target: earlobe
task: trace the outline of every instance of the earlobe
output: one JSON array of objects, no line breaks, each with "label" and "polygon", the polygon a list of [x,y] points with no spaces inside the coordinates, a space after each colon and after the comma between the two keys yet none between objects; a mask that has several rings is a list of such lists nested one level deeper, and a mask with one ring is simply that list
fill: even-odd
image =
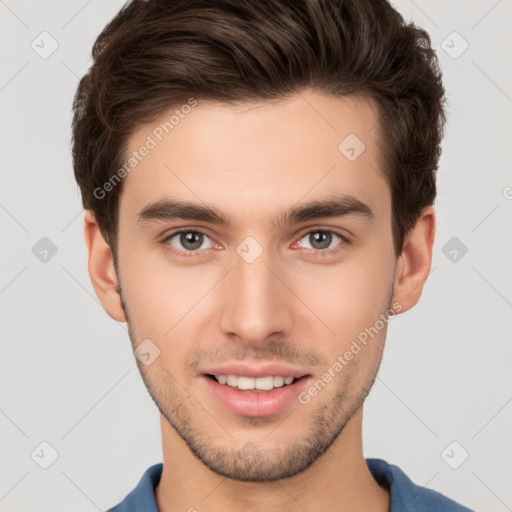
[{"label": "earlobe", "polygon": [[419,300],[425,283],[430,272],[432,257],[432,253],[435,236],[435,211],[433,207],[429,206],[424,209],[413,227],[407,235],[405,239],[401,255],[399,257],[397,262],[394,287],[393,301],[399,302],[402,306],[400,313],[404,312],[413,307]]},{"label": "earlobe", "polygon": [[126,318],[121,303],[121,298],[118,292],[118,280],[110,247],[106,242],[100,230],[94,215],[90,210],[86,210],[84,218],[84,234],[88,252],[88,270],[92,285],[98,298],[109,316],[115,320],[122,322],[126,322]]}]

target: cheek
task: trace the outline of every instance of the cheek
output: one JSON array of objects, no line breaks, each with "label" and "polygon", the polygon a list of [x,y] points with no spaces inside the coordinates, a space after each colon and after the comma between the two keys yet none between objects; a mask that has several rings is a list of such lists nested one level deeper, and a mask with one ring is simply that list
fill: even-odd
[{"label": "cheek", "polygon": [[331,268],[316,269],[298,281],[297,295],[302,299],[335,334],[338,340],[348,342],[360,332],[372,325],[387,308],[388,297],[391,291],[392,277],[392,266],[378,258],[371,255],[363,257],[361,252],[361,257],[347,262]]},{"label": "cheek", "polygon": [[172,264],[166,259],[164,250],[148,251],[136,246],[121,248],[122,259],[120,258],[121,283],[125,300],[138,337],[161,339],[170,339],[175,331],[194,317],[195,312],[201,310],[201,300],[214,286],[219,277],[206,266],[186,266],[180,267]]}]

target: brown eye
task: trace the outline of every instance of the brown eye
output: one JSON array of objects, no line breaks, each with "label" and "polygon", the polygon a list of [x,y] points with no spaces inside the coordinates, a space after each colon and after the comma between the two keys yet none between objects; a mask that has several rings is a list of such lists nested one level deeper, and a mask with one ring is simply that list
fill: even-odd
[{"label": "brown eye", "polygon": [[[213,243],[209,237],[203,233],[197,231],[187,230],[183,230],[172,234],[164,241],[170,245],[178,251],[193,252],[197,251],[202,248],[203,249],[212,248]],[[202,247],[206,240],[210,240],[210,244],[206,247]]]},{"label": "brown eye", "polygon": [[334,241],[334,247],[337,243],[344,242],[344,238],[340,235],[332,231],[324,230],[315,230],[307,233],[300,239],[302,240],[307,239],[307,241],[310,245],[309,247],[304,245],[302,241],[300,245],[306,248],[320,251],[333,248],[332,244]]}]

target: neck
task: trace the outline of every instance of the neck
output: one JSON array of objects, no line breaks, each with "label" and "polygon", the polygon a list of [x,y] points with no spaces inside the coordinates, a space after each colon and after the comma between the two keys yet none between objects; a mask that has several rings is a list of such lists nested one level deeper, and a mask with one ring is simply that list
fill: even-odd
[{"label": "neck", "polygon": [[390,493],[377,484],[367,466],[362,452],[362,406],[351,418],[339,436],[329,449],[308,468],[295,476],[271,482],[241,482],[218,475],[202,464],[192,453],[165,418],[161,417],[163,452],[163,469],[160,482],[155,491],[155,497],[160,512],[172,512],[176,510],[210,512],[221,510],[228,512],[242,510],[249,512],[276,512],[284,509],[293,512],[318,512],[335,510],[339,512],[361,512],[369,510],[376,512],[388,512],[390,507]]}]

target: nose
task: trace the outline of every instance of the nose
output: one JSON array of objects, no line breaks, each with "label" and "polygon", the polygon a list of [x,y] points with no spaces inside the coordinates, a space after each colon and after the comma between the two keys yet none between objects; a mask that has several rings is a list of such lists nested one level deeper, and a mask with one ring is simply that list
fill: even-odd
[{"label": "nose", "polygon": [[290,335],[292,325],[294,301],[293,293],[284,285],[287,281],[283,269],[279,267],[268,251],[264,251],[255,261],[249,263],[237,255],[234,256],[234,267],[223,281],[220,292],[222,297],[220,327],[226,335],[248,345],[263,345],[269,337]]}]

